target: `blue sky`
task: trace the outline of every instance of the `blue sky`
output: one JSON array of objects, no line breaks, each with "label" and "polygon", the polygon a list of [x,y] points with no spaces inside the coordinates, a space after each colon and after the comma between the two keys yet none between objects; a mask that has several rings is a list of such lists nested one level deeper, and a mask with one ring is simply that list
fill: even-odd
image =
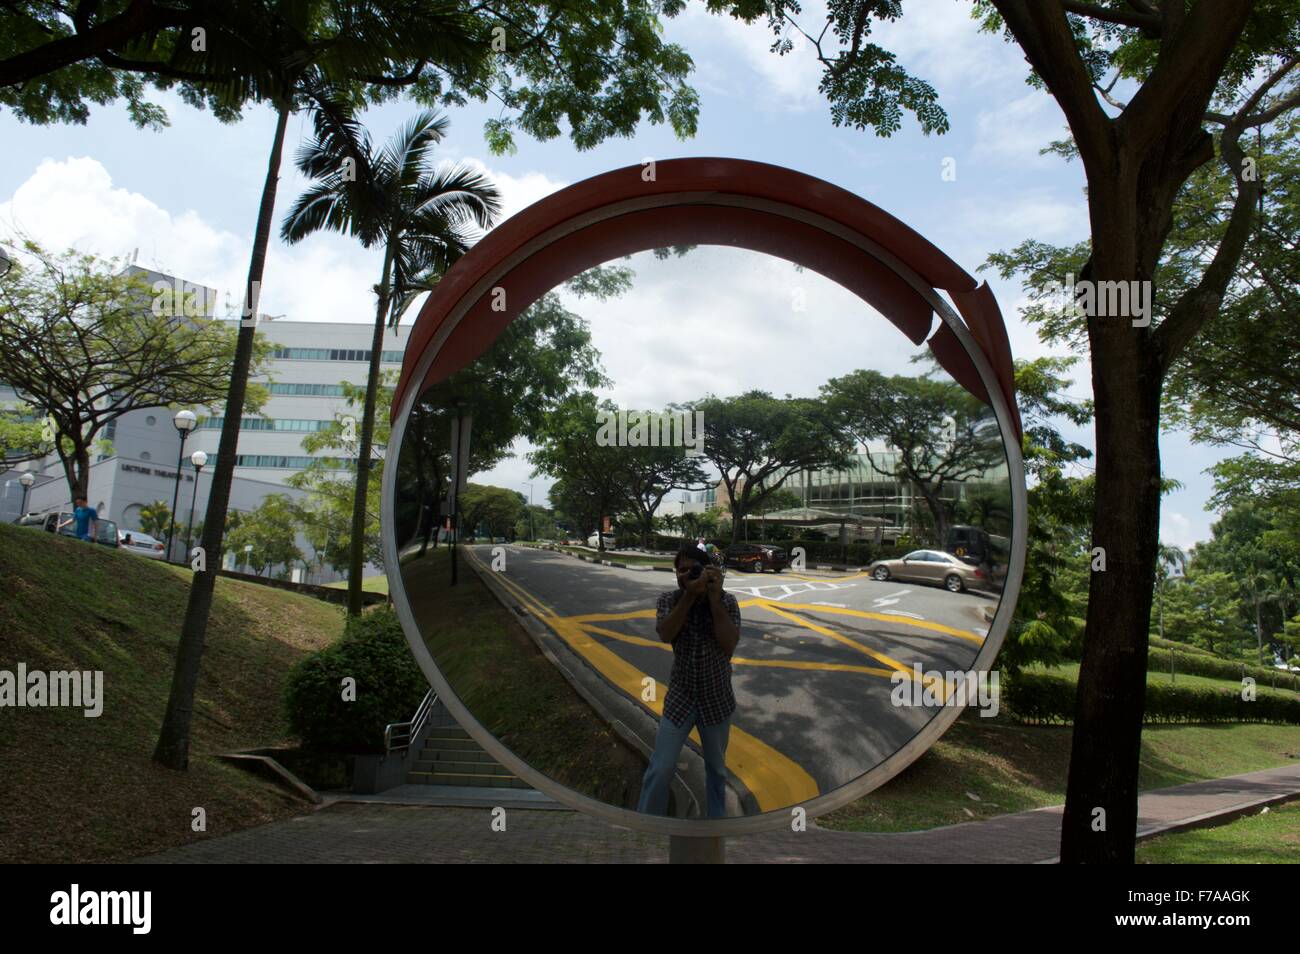
[{"label": "blue sky", "polygon": [[[706,14],[698,2],[665,24],[664,37],[685,47],[696,63],[690,82],[700,94],[699,132],[692,140],[678,141],[669,127],[643,123],[634,138],[612,140],[581,154],[564,137],[543,144],[520,135],[515,156],[491,157],[483,143],[482,122],[497,113],[496,103],[476,104],[449,112],[451,128],[436,157],[479,162],[498,183],[510,215],[558,188],[605,171],[645,160],[697,155],[733,156],[784,165],[851,190],[906,221],[973,274],[992,253],[1032,237],[1057,244],[1086,238],[1087,220],[1081,167],[1037,154],[1044,145],[1065,135],[1064,121],[1053,100],[1025,85],[1026,65],[1017,48],[977,30],[964,1],[914,0],[900,23],[880,25],[874,36],[914,73],[934,83],[952,126],[949,134],[925,137],[910,120],[890,139],[832,125],[828,106],[817,91],[821,70],[807,47],[781,58],[767,51],[773,36],[762,20],[750,26]],[[86,126],[32,127],[0,112],[0,231],[20,227],[48,245],[76,247],[107,256],[124,256],[139,248],[139,263],[237,294],[244,276],[275,117],[266,108],[251,108],[239,124],[224,125],[167,94],[155,94],[172,121],[163,133],[136,130],[120,105],[93,109]],[[380,258],[342,237],[321,235],[291,248],[273,241],[263,288],[262,311],[301,320],[370,321]],[[1184,547],[1208,537],[1213,515],[1202,510],[1212,484],[1202,471],[1224,455],[1170,432],[1161,439],[1165,472],[1186,486],[1164,499],[1161,538]],[[1023,296],[1018,286],[985,273],[1000,301],[1017,358],[1051,353],[1017,314]],[[305,118],[291,118],[275,223],[306,184],[291,163],[292,151],[307,131]],[[364,118],[375,140],[383,140],[415,111],[412,103],[395,103],[369,111]],[[1089,394],[1087,360],[1075,367],[1074,395]],[[812,33],[823,6],[807,3],[799,21]],[[1091,428],[1066,429],[1070,436],[1092,446]],[[946,182],[941,173],[946,159],[955,160],[956,179]]]}]

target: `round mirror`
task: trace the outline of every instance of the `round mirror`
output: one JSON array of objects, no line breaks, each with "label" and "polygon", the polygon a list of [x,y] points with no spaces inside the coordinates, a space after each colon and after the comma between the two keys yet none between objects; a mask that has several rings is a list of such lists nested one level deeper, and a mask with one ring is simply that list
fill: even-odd
[{"label": "round mirror", "polygon": [[[619,253],[527,289],[525,301],[508,301],[516,285],[489,275],[406,363],[384,475],[384,531],[390,590],[417,659],[462,733],[422,767],[445,784],[535,788],[616,823],[654,831],[723,833],[789,824],[792,808],[816,814],[863,795],[919,756],[968,704],[996,712],[996,678],[986,674],[1010,619],[1023,560],[1024,486],[1014,419],[988,363],[950,307],[888,254],[875,254],[924,301],[928,316],[864,286],[815,255],[774,255],[705,232],[702,241]],[[478,321],[473,343],[454,332]]]}]

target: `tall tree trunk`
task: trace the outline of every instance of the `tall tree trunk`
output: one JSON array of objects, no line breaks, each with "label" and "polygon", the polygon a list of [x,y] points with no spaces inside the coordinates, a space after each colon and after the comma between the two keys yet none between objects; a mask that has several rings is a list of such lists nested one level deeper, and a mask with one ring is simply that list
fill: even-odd
[{"label": "tall tree trunk", "polygon": [[376,315],[358,456],[349,555],[348,599],[348,616],[360,616],[362,609],[362,579],[369,482],[371,467],[370,460],[383,340],[388,318],[389,304],[389,291],[395,239],[390,239],[385,251],[385,259]]},{"label": "tall tree trunk", "polygon": [[273,216],[281,158],[290,107],[288,103],[280,105],[258,216],[243,309],[252,320],[241,324],[227,397],[221,438],[208,499],[201,544],[205,558],[205,568],[193,575],[168,702],[153,760],[178,771],[188,767],[188,749],[194,697],[204,647],[216,576],[221,564],[221,552],[249,371],[253,352],[258,294],[262,279]]},{"label": "tall tree trunk", "polygon": [[1255,618],[1257,635],[1258,661],[1259,665],[1263,666],[1262,635],[1262,626],[1261,603],[1258,587],[1255,590]]},{"label": "tall tree trunk", "polygon": [[[1078,680],[1075,720],[1060,855],[1062,862],[1133,863],[1137,817],[1137,777],[1144,710],[1149,628],[1160,504],[1160,464],[1158,434],[1161,381],[1155,351],[1127,329],[1109,328],[1092,333],[1093,386],[1096,397],[1097,466],[1092,545],[1105,551],[1105,570],[1091,573],[1084,653]],[[1128,322],[1123,318],[1098,318],[1096,322]]]}]

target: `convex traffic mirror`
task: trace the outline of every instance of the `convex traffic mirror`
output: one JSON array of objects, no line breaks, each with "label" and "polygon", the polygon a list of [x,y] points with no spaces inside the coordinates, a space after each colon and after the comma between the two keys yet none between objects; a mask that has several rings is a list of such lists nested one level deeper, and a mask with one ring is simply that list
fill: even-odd
[{"label": "convex traffic mirror", "polygon": [[1005,332],[990,293],[915,233],[858,196],[786,169],[738,160],[688,159],[618,170],[560,191],[497,227],[446,275],[415,322],[397,395],[384,476],[383,536],[389,586],[414,654],[441,700],[475,744],[441,753],[440,782],[531,787],[618,824],[666,833],[728,834],[790,824],[793,810],[813,816],[868,793],[917,758],[969,704],[995,713],[998,681],[987,673],[1011,619],[1023,567],[1025,489]]}]

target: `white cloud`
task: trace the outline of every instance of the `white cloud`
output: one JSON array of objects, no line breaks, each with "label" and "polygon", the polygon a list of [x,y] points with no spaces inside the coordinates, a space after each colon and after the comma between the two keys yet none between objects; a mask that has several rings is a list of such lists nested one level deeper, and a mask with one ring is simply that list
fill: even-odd
[{"label": "white cloud", "polygon": [[[128,257],[138,248],[138,264],[218,289],[237,309],[247,272],[252,237],[212,227],[198,208],[167,210],[144,195],[114,186],[110,172],[100,161],[87,157],[72,157],[62,160],[46,159],[0,208],[0,227],[6,231],[21,230],[54,250],[72,247],[104,257]],[[319,233],[295,245],[285,246],[274,231],[264,272],[261,311],[300,321],[372,322],[375,304],[372,288],[382,263],[378,251],[362,249],[353,239],[333,233]],[[565,185],[536,172],[513,176],[486,170],[501,190],[506,217]],[[281,186],[276,210],[280,215],[304,185],[300,177],[293,174]],[[419,310],[415,306],[408,314],[408,322]]]},{"label": "white cloud", "polygon": [[1178,512],[1162,512],[1160,523],[1160,541],[1167,545],[1178,547],[1185,551],[1196,544],[1198,540],[1198,536],[1189,518]]},{"label": "white cloud", "polygon": [[[691,5],[681,16],[669,22],[665,32],[669,39],[680,43],[692,54],[698,73],[691,82],[699,88],[746,100],[764,112],[799,112],[825,108],[825,103],[817,88],[825,68],[817,61],[815,48],[796,31],[787,29],[794,48],[782,56],[770,50],[777,37],[762,16],[748,25],[726,14],[710,14],[700,5]],[[803,29],[814,34],[824,20],[824,5],[810,2],[796,19]]]},{"label": "white cloud", "polygon": [[1001,36],[981,33],[977,22],[970,17],[971,6],[967,0],[908,0],[903,17],[894,22],[879,23],[873,33],[872,41],[897,54],[900,63],[912,74],[932,83],[941,94],[967,94],[973,89],[1010,82],[1022,83],[1028,69],[1018,47],[1003,42]]},{"label": "white cloud", "polygon": [[1045,92],[1031,91],[1020,97],[980,112],[976,120],[976,138],[971,150],[972,159],[995,161],[1013,169],[1048,164],[1060,164],[1060,157],[1039,155],[1039,151],[1053,141],[1068,136],[1068,129],[1056,101]]}]

